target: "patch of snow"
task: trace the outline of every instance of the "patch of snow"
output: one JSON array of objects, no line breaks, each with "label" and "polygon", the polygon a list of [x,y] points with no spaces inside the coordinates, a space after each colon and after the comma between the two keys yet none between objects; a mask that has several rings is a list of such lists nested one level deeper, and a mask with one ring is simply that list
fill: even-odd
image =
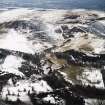
[{"label": "patch of snow", "polygon": [[96,99],[85,99],[85,105],[96,105],[97,101]]},{"label": "patch of snow", "polygon": [[14,50],[15,51],[19,51],[23,52],[30,53],[34,54],[34,52],[30,44],[24,36],[25,35],[20,34],[14,30],[12,28],[6,35],[6,37],[2,39],[0,39],[0,48]]},{"label": "patch of snow", "polygon": [[[39,43],[41,42],[37,42],[33,44],[32,43],[32,47],[34,51],[34,52],[38,52],[39,53],[44,51],[45,49],[53,47],[52,46],[52,44],[45,42]],[[37,40],[37,39],[36,38],[36,40]]]},{"label": "patch of snow", "polygon": [[54,104],[56,103],[54,97],[53,97],[49,95],[47,97],[43,98],[43,100],[51,103]]},{"label": "patch of snow", "polygon": [[43,14],[41,14],[41,18],[44,22],[48,23],[52,23],[53,24],[57,21],[63,18],[63,17],[67,11],[65,10],[59,10],[55,9],[57,10],[51,10],[43,12]]},{"label": "patch of snow", "polygon": [[89,45],[93,46],[94,50],[94,52],[98,54],[102,52],[103,51],[105,51],[104,49],[104,45],[105,43],[104,39],[93,39],[91,44]]},{"label": "patch of snow", "polygon": [[79,81],[80,79],[83,85],[87,85],[94,86],[98,88],[104,88],[104,84],[101,72],[98,70],[84,70],[84,71],[81,76],[77,76],[77,78]]},{"label": "patch of snow", "polygon": [[59,71],[60,74],[63,75],[64,79],[68,82],[74,85],[74,82],[73,84],[72,80],[69,79],[66,73]]},{"label": "patch of snow", "polygon": [[63,41],[63,37],[62,34],[59,34],[55,32],[56,27],[55,29],[56,26],[52,24],[48,24],[48,22],[46,25],[48,30],[47,35],[51,37],[52,39],[53,40],[57,43],[61,43],[59,42]]},{"label": "patch of snow", "polygon": [[33,10],[30,10],[26,8],[21,8],[19,9],[20,8],[16,9],[5,11],[1,13],[0,14],[0,23],[12,21],[23,17],[26,15],[27,15],[33,12]]},{"label": "patch of snow", "polygon": [[1,64],[1,71],[5,72],[10,73],[21,76],[22,77],[25,75],[19,71],[18,68],[18,67],[22,67],[21,66],[22,59],[18,57],[11,55],[10,55],[6,57],[3,64]]},{"label": "patch of snow", "polygon": [[[4,86],[2,90],[2,99],[5,100],[7,95],[8,97],[8,99],[12,101],[16,101],[19,96],[19,99],[24,102],[26,102],[30,101],[28,94],[29,93],[33,93],[33,92],[37,94],[42,93],[40,92],[45,92],[52,91],[52,88],[46,83],[48,82],[43,81],[43,80],[35,82],[36,83],[32,83],[31,81],[24,80],[20,80],[22,81],[18,81],[16,85],[17,86],[10,85],[12,86],[8,85]],[[9,90],[10,94],[8,96],[8,92]],[[25,88],[26,91],[24,91]]]},{"label": "patch of snow", "polygon": [[37,94],[43,92],[53,91],[52,90],[52,88],[48,85],[46,81],[40,80],[42,81],[36,82],[37,83],[30,85],[33,86],[35,91],[36,91]]}]

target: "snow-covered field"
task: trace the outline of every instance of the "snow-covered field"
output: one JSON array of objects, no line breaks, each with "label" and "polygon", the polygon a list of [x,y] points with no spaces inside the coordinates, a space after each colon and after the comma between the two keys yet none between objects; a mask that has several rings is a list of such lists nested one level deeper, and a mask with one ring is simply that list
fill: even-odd
[{"label": "snow-covered field", "polygon": [[[67,51],[72,50],[83,53],[90,56],[90,57],[94,57],[98,54],[105,54],[105,13],[100,11],[94,11],[90,10],[90,11],[84,9],[62,10],[51,9],[47,10],[43,10],[39,9],[39,10],[24,8],[20,8],[18,9],[5,10],[0,13],[0,78],[2,83],[3,81],[3,86],[1,86],[1,99],[4,101],[10,101],[14,102],[18,99],[28,105],[33,105],[32,101],[29,96],[29,94],[33,94],[37,95],[41,93],[53,92],[54,90],[62,88],[67,87],[66,82],[68,84],[77,85],[71,78],[75,76],[77,81],[81,82],[82,85],[94,87],[100,89],[105,89],[104,82],[104,76],[101,72],[102,68],[100,68],[101,63],[99,61],[99,68],[90,66],[85,65],[80,65],[83,69],[80,76],[77,71],[80,68],[74,68],[79,65],[77,65],[73,68],[68,68],[69,72],[64,71],[68,65],[70,66],[67,61],[55,57],[57,52],[61,53]],[[50,93],[43,98],[39,98],[35,99],[41,104],[38,99],[43,99],[40,101],[49,102],[50,104],[57,105],[66,105],[65,99],[64,99],[58,95],[56,96]],[[85,99],[86,104],[93,102],[89,99]],[[71,55],[68,56],[72,58],[72,60],[76,62],[76,59]],[[38,59],[36,53],[41,55]],[[100,58],[103,59],[102,65],[104,65],[104,58]],[[86,64],[90,64],[92,62],[85,62]],[[6,83],[2,80],[5,79]],[[32,98],[36,98],[35,96]],[[81,59],[83,58],[78,58]]]}]

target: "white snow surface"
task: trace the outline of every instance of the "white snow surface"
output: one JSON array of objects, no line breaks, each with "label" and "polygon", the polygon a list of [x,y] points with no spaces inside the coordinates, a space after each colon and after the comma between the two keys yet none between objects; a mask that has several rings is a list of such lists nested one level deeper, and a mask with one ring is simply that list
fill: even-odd
[{"label": "white snow surface", "polygon": [[98,70],[84,70],[84,72],[80,75],[82,76],[77,76],[77,79],[81,80],[81,81],[83,85],[87,85],[94,86],[98,88],[104,88],[104,84],[101,72]]},{"label": "white snow surface", "polygon": [[[1,13],[0,14],[0,23],[13,21],[18,20],[29,20],[37,18],[39,18],[37,19],[43,23],[45,27],[42,27],[45,29],[46,35],[52,39],[52,41],[54,40],[55,42],[52,43],[52,42],[47,43],[48,42],[42,42],[34,41],[38,43],[33,44],[33,41],[29,41],[26,36],[28,35],[23,35],[23,34],[16,31],[12,29],[6,34],[4,34],[2,35],[6,37],[0,39],[0,48],[10,49],[11,50],[20,51],[33,54],[36,52],[40,52],[47,48],[53,47],[51,46],[54,45],[58,45],[62,44],[63,40],[62,34],[55,33],[55,28],[59,27],[59,24],[56,24],[56,22],[63,19],[65,14],[69,13],[70,11],[64,10],[49,10],[43,11],[33,10],[25,8],[20,8],[16,9],[4,11]],[[96,11],[89,11],[82,9],[73,9],[75,10],[71,10],[71,13],[78,13],[82,14],[83,17],[81,18],[84,18],[84,13],[87,17],[86,13],[96,13],[100,17],[105,16],[104,12]],[[103,51],[103,42],[96,40],[97,42],[92,43],[93,47],[96,47],[94,52],[99,53],[102,51]],[[36,38],[35,40],[37,40]],[[78,27],[78,24],[77,25]],[[72,28],[72,25],[71,26]]]},{"label": "white snow surface", "polygon": [[[35,17],[39,18],[45,25],[46,23],[47,30],[47,34],[50,38],[54,39],[57,43],[53,43],[56,45],[58,43],[62,42],[63,38],[61,34],[58,34],[54,32],[54,28],[57,27],[55,23],[59,20],[63,18],[61,17],[68,11],[64,10],[57,10],[41,11],[37,12],[34,10],[26,9],[22,8],[20,9],[8,10],[1,13],[0,14],[0,23],[13,21],[15,20],[24,19],[22,20],[27,19],[29,20]],[[42,42],[43,43],[37,41],[33,45],[33,42],[28,40],[25,34],[20,33],[13,29],[9,29],[7,33],[2,34],[4,38],[0,38],[0,48],[23,52],[28,53],[34,54],[35,52],[39,52],[44,50],[45,48],[53,46],[52,45],[52,43]],[[19,94],[20,96],[20,100],[22,100],[24,102],[30,101],[30,100],[27,94],[29,92],[33,93],[32,86],[36,94],[43,92],[53,91],[52,90],[52,89],[45,81],[41,80],[42,81],[37,81],[34,83],[31,82],[26,80],[20,81],[15,86],[12,84],[12,80],[9,80],[7,85],[3,87],[2,94],[2,99],[4,99],[5,101],[6,96],[7,96],[9,100],[14,101],[16,101],[18,97],[17,95]],[[80,77],[78,76],[77,78],[82,81],[82,84],[87,85],[95,86],[99,88],[104,88],[104,85],[101,72],[98,70],[86,70],[82,73],[82,77]],[[21,67],[21,64],[23,60],[19,57],[8,55],[5,59],[3,64],[0,65],[0,71],[6,73],[10,73],[21,76],[22,77],[25,75],[17,69],[19,68],[17,67]],[[94,53],[100,53],[103,49],[104,41],[102,40],[94,39],[92,43],[91,44],[95,49]],[[52,103],[55,103],[55,101],[53,97],[49,96],[43,99]],[[103,12],[90,11],[90,12],[95,13],[97,13],[100,17],[105,15]],[[72,10],[72,12],[87,12],[84,10]],[[72,41],[78,44],[78,42],[77,42],[79,38],[78,37],[76,38],[75,36],[75,40]],[[8,94],[8,90],[10,91],[10,95],[7,95]],[[46,70],[47,66],[46,67],[45,65],[44,70]],[[47,70],[45,74],[49,73],[48,72]],[[26,92],[24,92],[24,89],[26,89]],[[81,42],[83,41],[81,40],[80,40]],[[75,48],[78,46],[74,47]],[[58,26],[59,28],[59,25]],[[16,95],[13,95],[14,94]]]},{"label": "white snow surface", "polygon": [[[52,88],[45,82],[47,81],[40,80],[42,81],[38,81],[34,83],[30,82],[32,81],[23,80],[22,81],[18,81],[16,85],[16,86],[11,85],[9,84],[8,86],[8,84],[5,86],[4,87],[2,90],[2,99],[5,100],[6,99],[6,95],[7,96],[9,100],[14,101],[16,101],[18,97],[19,94],[19,97],[22,102],[26,102],[30,100],[28,96],[28,92],[33,93],[34,91],[37,95],[38,94],[42,92],[49,92],[47,91],[51,92],[52,90]],[[8,96],[8,91],[10,91],[10,93]],[[24,91],[25,88],[26,91]]]},{"label": "white snow surface", "polygon": [[19,9],[8,10],[1,13],[0,14],[0,23],[7,22],[19,19],[23,18],[28,15],[32,13],[34,11],[26,8],[17,8]]},{"label": "white snow surface", "polygon": [[19,68],[17,67],[21,67],[21,62],[24,61],[20,58],[12,55],[8,55],[5,59],[3,64],[0,65],[1,69],[0,71],[7,73],[11,73],[16,75],[22,77],[25,75],[17,69]]},{"label": "white snow surface", "polygon": [[13,29],[11,29],[5,36],[5,38],[1,39],[0,40],[0,48],[8,49],[16,51],[27,52],[25,53],[30,53],[34,54],[34,52],[31,45],[24,36],[24,35],[21,34],[17,32]]}]

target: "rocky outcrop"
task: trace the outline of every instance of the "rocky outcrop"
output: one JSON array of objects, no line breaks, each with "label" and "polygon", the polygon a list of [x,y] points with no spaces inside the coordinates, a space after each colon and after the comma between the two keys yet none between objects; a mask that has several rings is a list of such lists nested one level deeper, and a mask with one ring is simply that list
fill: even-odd
[{"label": "rocky outcrop", "polygon": [[75,64],[83,66],[88,65],[95,67],[99,67],[100,68],[104,66],[105,65],[105,61],[104,57],[105,55],[103,54],[92,54],[94,55],[91,54],[90,56],[84,53],[73,50],[69,50],[64,52],[58,53],[60,52],[54,54],[58,57],[56,58],[62,59],[62,58],[66,60],[68,60],[66,61],[70,64],[72,64],[70,63]]},{"label": "rocky outcrop", "polygon": [[32,23],[31,21],[21,20],[15,20],[17,21],[13,21],[2,23],[0,25],[1,28],[13,28],[17,30],[22,29],[27,29],[35,31],[40,31],[40,26],[42,26],[38,23],[38,19],[36,22],[36,24]]}]

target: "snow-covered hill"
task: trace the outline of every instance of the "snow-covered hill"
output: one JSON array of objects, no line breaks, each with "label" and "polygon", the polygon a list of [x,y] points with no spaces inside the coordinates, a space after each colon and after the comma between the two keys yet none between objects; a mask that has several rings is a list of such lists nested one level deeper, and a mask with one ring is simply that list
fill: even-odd
[{"label": "snow-covered hill", "polygon": [[105,13],[100,11],[76,10],[38,10],[22,8],[18,9],[5,10],[0,13],[0,99],[2,104],[9,105],[14,105],[12,104],[21,105],[93,105],[95,102],[100,104],[100,101],[104,105],[105,95],[105,78],[104,74],[105,68]]}]

